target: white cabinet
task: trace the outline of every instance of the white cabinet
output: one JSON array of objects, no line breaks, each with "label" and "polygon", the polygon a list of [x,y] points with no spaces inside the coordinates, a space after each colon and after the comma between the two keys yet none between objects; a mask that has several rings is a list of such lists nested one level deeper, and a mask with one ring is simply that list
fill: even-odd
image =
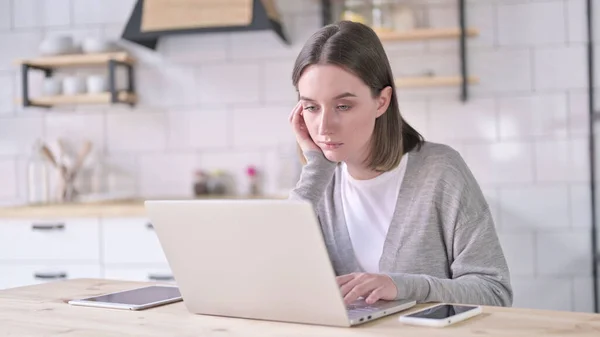
[{"label": "white cabinet", "polygon": [[99,221],[95,219],[82,219],[52,220],[6,220],[0,222],[0,261],[5,260],[60,261],[99,262]]},{"label": "white cabinet", "polygon": [[0,265],[0,289],[29,285],[75,278],[101,278],[102,274],[100,265],[81,265],[59,264],[55,265],[47,264],[21,264],[17,265]]},{"label": "white cabinet", "polygon": [[145,217],[110,217],[104,218],[88,217],[83,218],[49,219],[0,219],[0,289],[74,278],[106,278],[137,281],[148,281],[173,283],[173,277],[154,229]]},{"label": "white cabinet", "polygon": [[139,281],[143,281],[175,283],[172,273],[169,267],[154,267],[140,266],[136,267],[118,266],[106,266],[104,270],[104,277],[108,279]]},{"label": "white cabinet", "polygon": [[103,260],[106,265],[123,264],[150,264],[167,265],[167,261],[165,257],[159,241],[153,228],[149,221],[144,218],[104,218],[102,222],[103,250]]}]

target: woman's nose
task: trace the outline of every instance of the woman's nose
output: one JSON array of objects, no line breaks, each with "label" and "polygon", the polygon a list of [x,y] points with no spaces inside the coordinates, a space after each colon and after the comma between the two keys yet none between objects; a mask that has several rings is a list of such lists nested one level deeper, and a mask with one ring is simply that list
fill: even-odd
[{"label": "woman's nose", "polygon": [[337,124],[336,117],[332,112],[325,111],[321,114],[320,119],[321,117],[319,128],[319,134],[324,135],[328,135],[334,133]]}]

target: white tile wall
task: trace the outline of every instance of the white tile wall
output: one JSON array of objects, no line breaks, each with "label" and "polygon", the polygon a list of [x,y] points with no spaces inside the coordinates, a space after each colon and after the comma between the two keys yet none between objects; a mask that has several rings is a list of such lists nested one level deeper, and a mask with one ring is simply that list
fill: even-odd
[{"label": "white tile wall", "polygon": [[480,78],[480,83],[472,88],[473,93],[506,92],[530,91],[533,85],[531,57],[528,49],[515,49],[487,50],[474,50],[468,55],[469,69],[471,74]]},{"label": "white tile wall", "polygon": [[12,18],[11,11],[12,11],[11,0],[0,0],[0,31],[9,30],[11,27]]},{"label": "white tile wall", "polygon": [[551,233],[537,233],[537,271],[539,275],[546,276],[588,276],[591,263],[591,258],[590,254],[591,248],[591,240],[588,231],[583,230],[579,230],[569,233],[561,232]]},{"label": "white tile wall", "polygon": [[193,172],[198,168],[198,159],[196,154],[190,153],[176,153],[164,154],[160,153],[156,154],[141,155],[139,161],[139,183],[140,193],[152,197],[184,196],[191,197],[193,192],[192,188],[193,184]]},{"label": "white tile wall", "polygon": [[[586,13],[586,0],[566,0],[567,8],[567,17],[568,23],[569,41],[574,42],[587,42]],[[600,42],[600,25],[594,24],[594,36],[595,42]],[[600,17],[600,9],[594,2],[593,11],[594,9],[593,16],[596,20]]]},{"label": "white tile wall", "polygon": [[45,117],[45,139],[53,139],[62,138],[73,146],[75,150],[79,149],[83,141],[87,140],[91,141],[95,149],[103,150],[105,146],[105,115],[97,112],[85,112],[77,114],[68,113],[56,113]]},{"label": "white tile wall", "polygon": [[567,137],[568,114],[567,95],[563,93],[557,94],[542,94],[535,96],[530,95],[526,96],[501,98],[499,101],[499,118],[500,136],[502,140],[529,139],[544,136],[563,138]]},{"label": "white tile wall", "polygon": [[517,277],[512,280],[514,295],[513,307],[524,307],[537,309],[560,310],[572,311],[572,283],[571,278],[564,277],[560,278],[556,277],[541,277],[537,278],[525,277]]},{"label": "white tile wall", "polygon": [[[91,190],[133,193],[144,197],[191,196],[194,170],[227,170],[235,193],[247,192],[246,166],[256,164],[261,174],[265,193],[280,193],[294,185],[298,175],[294,139],[286,119],[297,98],[291,83],[292,66],[303,43],[320,25],[319,1],[278,0],[290,46],[271,31],[172,36],[161,40],[156,51],[121,41],[140,60],[136,70],[136,85],[140,100],[138,107],[83,107],[75,109],[23,109],[12,102],[21,93],[20,78],[14,59],[36,56],[42,37],[69,34],[79,41],[88,36],[119,38],[135,0],[0,0],[0,203],[26,201],[26,163],[33,140],[39,138],[92,139],[98,150],[92,158],[105,179]],[[551,309],[591,311],[591,289],[588,229],[590,225],[590,199],[587,162],[587,114],[584,0],[480,0],[467,2],[467,25],[480,29],[480,36],[468,40],[468,72],[481,80],[470,88],[470,101],[461,103],[458,87],[398,89],[402,115],[428,139],[445,142],[458,150],[474,173],[491,208],[513,278],[516,306]],[[385,42],[384,46],[396,76],[419,74],[430,69],[441,75],[456,75],[459,70],[458,42],[454,41]],[[427,0],[419,3],[429,7],[431,27],[448,27],[457,25],[456,0]],[[40,93],[41,75],[31,76],[31,93]],[[600,24],[595,34],[600,42]]]},{"label": "white tile wall", "polygon": [[72,2],[73,10],[73,20],[75,24],[95,24],[118,23],[124,23],[128,19],[131,12],[136,1],[134,0],[77,0]]},{"label": "white tile wall", "polygon": [[423,136],[428,138],[430,134],[429,129],[429,109],[427,101],[400,101],[399,104],[400,112],[403,117],[409,124],[423,135]]},{"label": "white tile wall", "polygon": [[0,73],[0,115],[9,115],[13,113],[14,102],[15,98],[14,86],[14,77],[7,73],[4,74]]},{"label": "white tile wall", "polygon": [[536,165],[536,174],[538,182],[584,182],[589,181],[589,167],[587,141],[585,137],[580,139],[566,140],[549,140],[539,141],[535,143]]},{"label": "white tile wall", "polygon": [[587,92],[577,91],[573,91],[569,93],[569,130],[570,134],[576,136],[589,134],[589,103],[588,101],[589,97]]},{"label": "white tile wall", "polygon": [[[502,46],[526,46],[564,43],[566,40],[566,22],[564,13],[565,9],[564,3],[559,1],[553,1],[549,2],[537,2],[518,4],[498,4],[498,20],[499,24],[498,29],[499,44]],[[544,15],[539,15],[539,13],[544,13]]]},{"label": "white tile wall", "polygon": [[564,46],[558,47],[539,48],[534,51],[535,67],[535,88],[539,90],[566,89],[585,89],[587,82],[587,66],[585,48],[581,45],[565,47]]},{"label": "white tile wall", "polygon": [[[287,103],[292,104],[292,108],[297,99],[297,93],[293,85],[291,75],[290,69],[293,69],[294,63],[294,59],[289,60],[268,62],[268,65],[264,64],[263,65],[264,74],[262,76],[264,83],[260,83],[264,89],[264,98],[267,103]],[[288,76],[281,76],[285,74]]]},{"label": "white tile wall", "polygon": [[[0,184],[0,200],[6,200],[15,199],[17,195],[17,180],[13,178],[14,179],[4,179],[2,184]],[[0,176],[5,177],[16,177],[16,164],[15,160],[11,159],[0,159]]]},{"label": "white tile wall", "polygon": [[227,150],[230,146],[231,142],[230,119],[230,113],[228,109],[218,108],[210,109],[207,108],[203,109],[175,109],[168,112],[168,148],[171,150],[193,150],[197,149],[218,150]]},{"label": "white tile wall", "polygon": [[504,143],[484,144],[470,144],[465,147],[465,157],[479,183],[484,185],[493,184],[530,183],[534,181],[534,167],[533,148],[532,144],[525,142],[502,142]]},{"label": "white tile wall", "polygon": [[[4,118],[0,119],[0,156],[4,155],[9,156],[16,156],[22,154],[29,154],[36,139],[43,137],[43,118],[31,117],[29,118]],[[6,180],[10,180],[11,176],[8,176]]]},{"label": "white tile wall", "polygon": [[36,56],[37,54],[38,47],[41,41],[41,33],[36,31],[20,31],[18,32],[13,32],[9,33],[5,32],[0,32],[0,46],[9,46],[11,48],[3,47],[0,56],[0,70],[14,70],[14,62],[18,59],[28,58]]},{"label": "white tile wall", "polygon": [[296,140],[291,132],[291,128],[288,121],[288,116],[294,105],[282,106],[274,106],[267,109],[263,108],[238,108],[234,109],[232,118],[233,122],[233,144],[235,148],[245,149],[268,148],[273,148],[278,146],[283,143],[292,143]]},{"label": "white tile wall", "polygon": [[591,192],[589,184],[582,183],[580,184],[571,184],[570,190],[571,223],[574,228],[589,229],[591,228]]},{"label": "white tile wall", "polygon": [[500,207],[502,226],[502,230],[515,230],[521,232],[528,232],[565,229],[570,228],[569,209],[569,194],[567,185],[554,185],[550,186],[540,186],[500,188]]},{"label": "white tile wall", "polygon": [[530,276],[534,276],[536,259],[535,240],[535,235],[531,233],[506,233],[502,232],[499,237],[511,275],[511,277]]},{"label": "white tile wall", "polygon": [[133,112],[131,113],[113,113],[107,114],[106,133],[107,144],[109,152],[148,151],[163,151],[166,147],[166,137],[167,119],[165,113],[161,112]]},{"label": "white tile wall", "polygon": [[576,277],[573,282],[574,304],[573,310],[580,312],[593,312],[594,306],[593,296],[590,296],[589,289],[592,289],[593,285],[593,279],[590,277]]},{"label": "white tile wall", "polygon": [[64,26],[70,25],[71,19],[71,0],[20,0],[18,1],[13,1],[13,20],[15,28],[28,28],[41,27]]},{"label": "white tile wall", "polygon": [[[473,99],[466,103],[454,100],[448,101],[434,101],[430,103],[430,119],[429,128],[430,138],[436,141],[442,141],[450,139],[469,140],[477,140],[487,142],[492,142],[498,138],[495,102],[493,99]],[[465,119],[471,121],[470,123],[464,123]]]},{"label": "white tile wall", "polygon": [[201,66],[198,78],[199,82],[197,90],[197,94],[200,98],[200,103],[207,104],[232,103],[255,103],[260,101],[261,94],[260,85],[262,81],[260,76],[261,70],[261,65],[253,64],[245,64],[233,65],[229,64],[215,65],[208,64]]}]

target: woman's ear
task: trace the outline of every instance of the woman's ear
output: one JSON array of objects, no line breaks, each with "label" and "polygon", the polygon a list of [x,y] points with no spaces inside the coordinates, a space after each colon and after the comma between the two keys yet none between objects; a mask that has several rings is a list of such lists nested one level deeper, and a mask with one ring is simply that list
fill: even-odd
[{"label": "woman's ear", "polygon": [[380,95],[377,98],[377,113],[376,117],[380,117],[382,114],[386,112],[390,104],[392,95],[392,88],[391,86],[387,86],[380,91]]}]

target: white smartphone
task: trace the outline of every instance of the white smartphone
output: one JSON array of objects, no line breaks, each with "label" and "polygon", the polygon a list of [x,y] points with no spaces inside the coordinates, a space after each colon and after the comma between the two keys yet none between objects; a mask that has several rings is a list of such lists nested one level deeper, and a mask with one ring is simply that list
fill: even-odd
[{"label": "white smartphone", "polygon": [[398,317],[400,322],[408,324],[435,327],[444,327],[473,317],[482,313],[482,309],[480,306],[464,305],[441,304],[409,314]]},{"label": "white smartphone", "polygon": [[116,309],[141,310],[166,304],[181,301],[182,297],[177,286],[158,285],[144,287],[90,297],[79,299],[70,300],[68,303],[72,305],[82,306],[97,307]]}]

